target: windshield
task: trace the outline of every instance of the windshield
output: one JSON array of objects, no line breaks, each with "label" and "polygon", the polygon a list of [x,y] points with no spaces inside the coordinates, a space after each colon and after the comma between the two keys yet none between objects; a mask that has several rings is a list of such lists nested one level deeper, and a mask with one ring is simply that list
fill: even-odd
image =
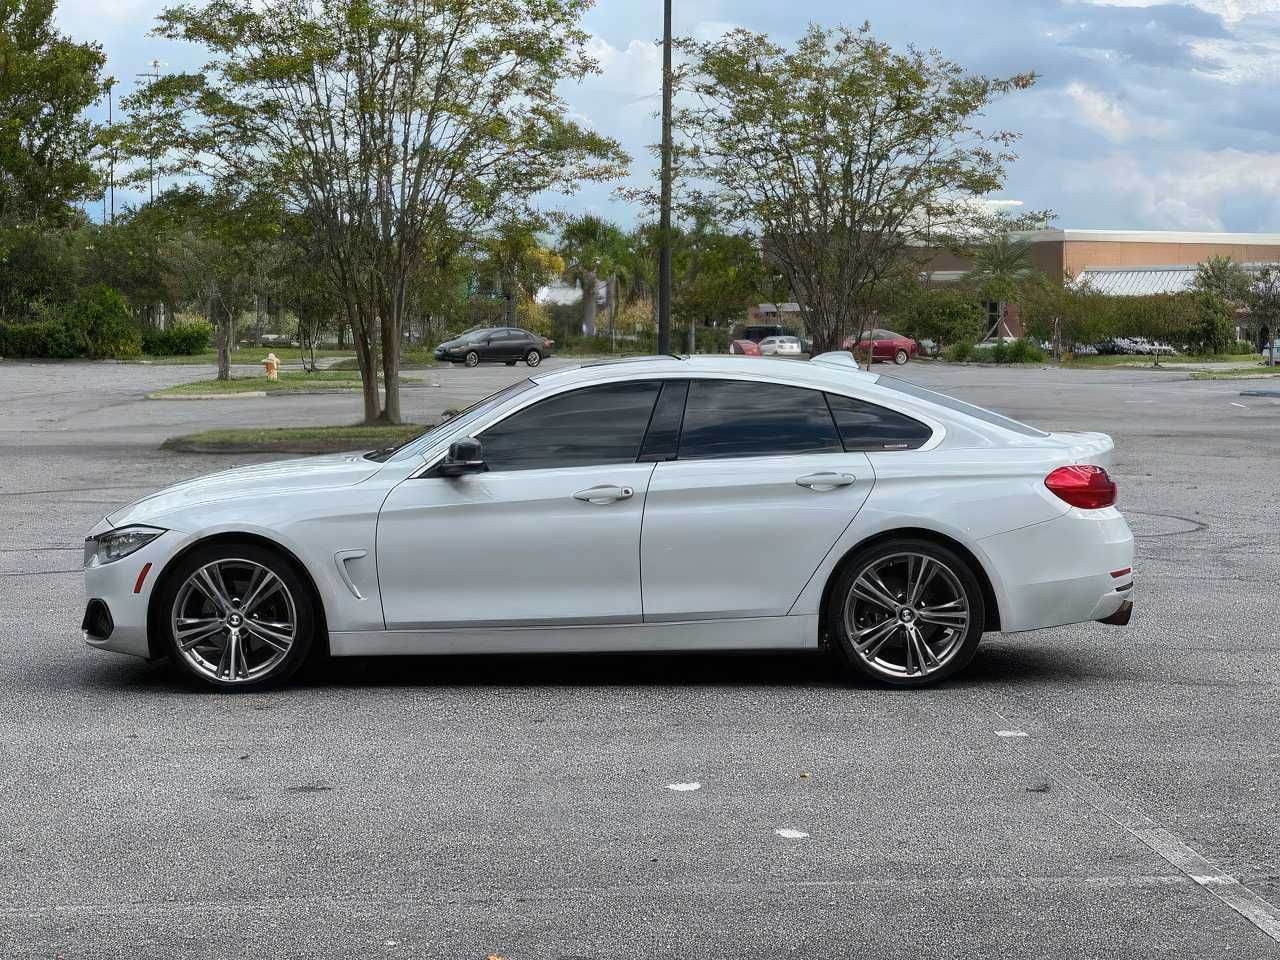
[{"label": "windshield", "polygon": [[422,434],[405,441],[364,454],[367,459],[382,463],[403,452],[406,456],[413,451],[432,446],[451,435],[459,433],[510,398],[518,395],[532,388],[535,384],[531,379],[525,379],[517,382],[471,405]]},{"label": "windshield", "polygon": [[891,376],[881,375],[878,380],[878,384],[892,389],[918,399],[925,400],[951,410],[965,414],[987,423],[1006,429],[1024,436],[1039,437],[1047,437],[1049,434],[1031,426],[966,402]]}]

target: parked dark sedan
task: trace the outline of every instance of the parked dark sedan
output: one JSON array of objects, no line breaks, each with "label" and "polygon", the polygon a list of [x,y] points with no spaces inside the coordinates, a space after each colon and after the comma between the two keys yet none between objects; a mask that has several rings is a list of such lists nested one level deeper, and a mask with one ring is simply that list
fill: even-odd
[{"label": "parked dark sedan", "polygon": [[435,359],[464,364],[471,368],[482,362],[503,362],[511,366],[522,360],[530,367],[536,366],[546,357],[550,356],[555,342],[520,328],[495,327],[473,329],[454,339],[441,344],[435,349]]}]

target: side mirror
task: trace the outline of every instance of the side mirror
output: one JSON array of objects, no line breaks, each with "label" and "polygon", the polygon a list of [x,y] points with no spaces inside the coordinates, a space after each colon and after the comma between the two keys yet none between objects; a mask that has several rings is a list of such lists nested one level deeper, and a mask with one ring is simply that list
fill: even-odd
[{"label": "side mirror", "polygon": [[435,472],[440,476],[457,477],[468,473],[481,472],[487,469],[483,456],[482,446],[479,440],[472,438],[464,438],[451,444],[447,456],[438,464]]}]

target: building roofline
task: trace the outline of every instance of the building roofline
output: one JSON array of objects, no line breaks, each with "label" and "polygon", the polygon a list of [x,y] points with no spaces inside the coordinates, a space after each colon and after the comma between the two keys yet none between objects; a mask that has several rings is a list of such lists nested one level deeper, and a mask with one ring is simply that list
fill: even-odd
[{"label": "building roofline", "polygon": [[1046,229],[1042,230],[1017,232],[1012,234],[1016,238],[1032,242],[1111,242],[1240,245],[1271,245],[1280,246],[1280,233],[1237,233],[1215,232],[1159,231],[1097,230],[1083,229]]}]

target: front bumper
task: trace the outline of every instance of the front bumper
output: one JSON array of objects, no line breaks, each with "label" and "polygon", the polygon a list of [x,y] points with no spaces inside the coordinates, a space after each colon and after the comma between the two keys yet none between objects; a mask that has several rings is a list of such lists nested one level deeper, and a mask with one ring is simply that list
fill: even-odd
[{"label": "front bumper", "polygon": [[980,543],[1001,583],[1001,630],[1008,632],[1031,630],[1081,622],[1118,620],[1126,605],[1131,612],[1134,589],[1133,564],[1134,540],[1126,521],[1117,509],[1085,510],[1073,508],[1058,518],[987,538]]},{"label": "front bumper", "polygon": [[[82,628],[86,643],[91,647],[146,658],[152,657],[148,637],[148,608],[152,592],[161,571],[181,546],[183,535],[173,531],[167,531],[136,552],[113,563],[85,568],[84,577],[87,606]],[[111,630],[102,636],[100,619],[92,616],[95,601],[99,601],[105,608],[111,624]],[[141,574],[149,563],[146,575]]]}]

